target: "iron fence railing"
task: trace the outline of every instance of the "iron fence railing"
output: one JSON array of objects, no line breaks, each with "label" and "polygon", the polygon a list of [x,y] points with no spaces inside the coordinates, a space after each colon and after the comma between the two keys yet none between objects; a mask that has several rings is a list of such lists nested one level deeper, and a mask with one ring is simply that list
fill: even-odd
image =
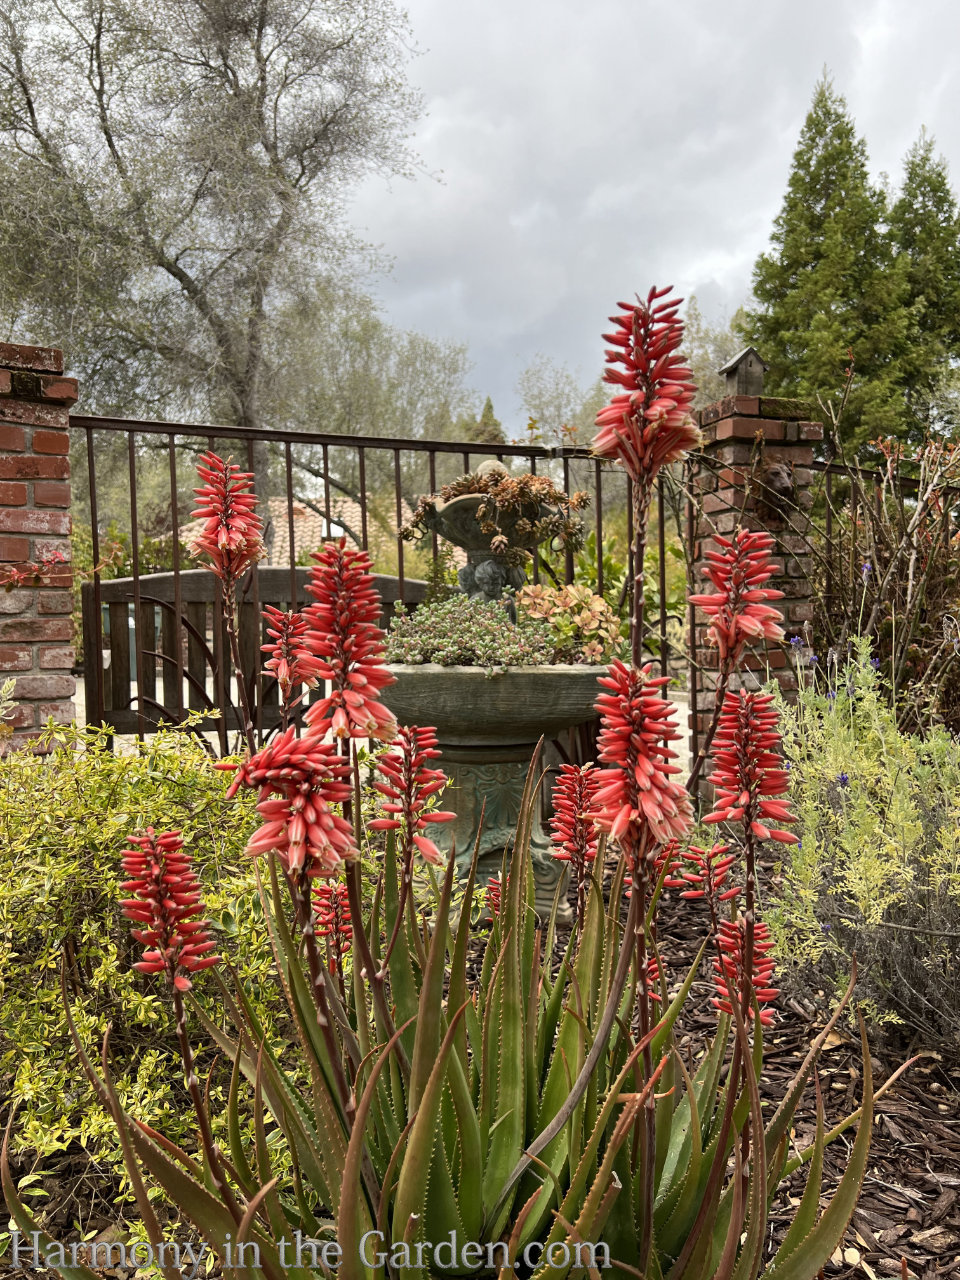
[{"label": "iron fence railing", "polygon": [[[209,447],[256,472],[259,451],[266,445],[275,489],[268,510],[274,513],[273,545],[280,550],[248,578],[241,615],[242,646],[252,670],[260,670],[256,655],[265,637],[260,617],[265,603],[297,608],[305,602],[303,557],[323,539],[343,533],[389,566],[379,582],[387,599],[413,606],[423,598],[425,582],[410,572],[413,558],[436,566],[441,551],[436,534],[429,535],[417,554],[399,534],[421,494],[431,493],[489,457],[549,475],[568,492],[586,489],[591,501],[583,516],[597,547],[592,586],[603,595],[605,528],[623,529],[627,567],[623,604],[634,578],[631,492],[624,472],[576,447],[352,436],[320,432],[187,424],[73,415],[70,428],[85,437],[85,492],[75,495],[89,516],[94,571],[82,590],[86,721],[110,724],[117,733],[150,733],[160,720],[176,722],[189,710],[202,710],[221,738],[239,722],[224,638],[220,586],[211,573],[182,564],[181,539],[195,479],[194,458]],[[144,574],[140,565],[142,497],[138,478],[144,457],[155,458],[163,453],[171,565],[168,572]],[[659,617],[648,619],[648,630],[659,639],[659,664],[664,675],[669,669],[665,541],[667,521],[662,484],[656,497],[659,516]],[[109,580],[100,571],[106,520],[116,523],[129,538],[131,570],[128,578]],[[108,445],[116,467],[118,443],[125,455],[126,499],[104,512],[97,475]],[[256,693],[260,730],[269,730],[275,722],[275,691],[263,688],[258,675]],[[576,564],[569,551],[553,569],[559,582],[573,582]],[[313,512],[313,536],[304,543],[297,512]],[[546,570],[535,560],[531,577],[537,582]]]}]

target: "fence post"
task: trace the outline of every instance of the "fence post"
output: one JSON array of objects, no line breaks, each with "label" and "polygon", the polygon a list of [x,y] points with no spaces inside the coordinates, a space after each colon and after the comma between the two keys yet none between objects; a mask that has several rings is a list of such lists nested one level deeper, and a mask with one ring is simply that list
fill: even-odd
[{"label": "fence post", "polygon": [[[737,527],[768,530],[776,540],[775,575],[768,585],[784,592],[785,598],[777,603],[784,614],[786,639],[805,636],[804,625],[813,619],[812,557],[806,539],[810,521],[813,445],[823,437],[822,424],[808,420],[809,406],[806,402],[753,395],[731,394],[699,411],[704,447],[695,462],[691,486],[694,503],[694,577],[697,591],[711,590],[704,577],[707,550],[717,550],[713,534],[729,537]],[[696,725],[691,714],[691,742],[702,737],[714,716],[717,655],[706,643],[707,618],[697,609],[692,647],[701,670],[691,673],[697,688]],[[766,680],[768,667],[788,699],[794,697],[798,683],[792,648],[777,645],[747,653],[742,678],[734,678],[731,688],[756,688]]]},{"label": "fence post", "polygon": [[[10,581],[10,570],[22,572],[11,590],[0,589],[0,682],[15,676],[15,708],[9,721],[15,732],[0,742],[0,750],[31,741],[50,717],[59,723],[69,722],[74,716],[73,696],[72,571],[70,564],[70,507],[68,411],[77,398],[77,380],[63,377],[63,353],[58,349],[0,343],[0,582]],[[65,560],[39,579],[32,577],[32,567],[59,553]]]}]

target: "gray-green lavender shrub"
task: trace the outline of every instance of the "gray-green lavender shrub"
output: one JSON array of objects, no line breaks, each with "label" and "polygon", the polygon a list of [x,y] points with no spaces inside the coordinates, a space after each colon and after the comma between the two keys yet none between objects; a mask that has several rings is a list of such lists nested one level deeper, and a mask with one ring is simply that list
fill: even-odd
[{"label": "gray-green lavender shrub", "polygon": [[792,798],[801,844],[784,849],[781,884],[768,919],[781,957],[801,965],[801,975],[846,983],[852,954],[857,954],[861,993],[875,1022],[902,1024],[927,1042],[960,1048],[960,742],[946,730],[935,727],[923,737],[900,731],[871,658],[869,641],[861,639],[843,664],[829,656],[801,667],[802,687],[795,707],[781,705],[784,748],[792,775]]}]

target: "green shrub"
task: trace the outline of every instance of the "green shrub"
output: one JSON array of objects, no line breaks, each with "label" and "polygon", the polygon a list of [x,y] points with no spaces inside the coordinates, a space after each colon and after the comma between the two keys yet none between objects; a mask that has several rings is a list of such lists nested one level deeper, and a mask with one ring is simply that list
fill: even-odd
[{"label": "green shrub", "polygon": [[850,661],[842,666],[828,660],[799,695],[797,707],[782,707],[784,743],[793,774],[792,800],[800,823],[801,845],[786,851],[782,885],[774,913],[768,917],[782,956],[840,984],[846,981],[851,956],[856,952],[863,991],[875,1021],[906,1024],[930,1042],[960,1043],[960,787],[960,741],[939,727],[922,737],[901,732],[870,659],[869,641],[860,641]]},{"label": "green shrub", "polygon": [[[112,1022],[111,1046],[120,1093],[143,1120],[189,1142],[192,1129],[169,1003],[156,983],[130,969],[135,945],[120,914],[121,854],[129,834],[151,824],[159,830],[180,828],[197,864],[216,933],[230,935],[230,950],[256,1001],[273,992],[272,967],[252,865],[242,851],[257,819],[251,794],[223,802],[230,775],[217,770],[197,736],[182,730],[164,728],[133,753],[113,755],[102,732],[72,728],[55,729],[52,736],[58,749],[46,758],[22,751],[0,759],[0,1078],[18,1105],[16,1146],[43,1158],[79,1142],[96,1161],[122,1170],[115,1128],[95,1100],[69,1045],[60,989],[61,956],[67,956],[68,991],[74,1016],[87,1042],[97,1044],[107,1023]],[[206,977],[195,985],[197,998],[217,1017],[216,981]],[[225,1094],[229,1076],[218,1072],[213,1087],[214,1099]]]}]

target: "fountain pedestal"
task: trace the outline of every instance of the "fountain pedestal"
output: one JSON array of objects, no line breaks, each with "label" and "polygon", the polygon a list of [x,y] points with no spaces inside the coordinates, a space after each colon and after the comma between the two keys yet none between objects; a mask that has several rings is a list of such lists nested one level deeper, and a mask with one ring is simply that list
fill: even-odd
[{"label": "fountain pedestal", "polygon": [[[507,668],[491,673],[479,667],[443,667],[436,664],[391,664],[396,680],[381,696],[401,724],[435,725],[442,759],[438,762],[451,781],[442,806],[458,813],[457,821],[433,826],[430,835],[446,854],[455,849],[459,876],[465,877],[479,835],[478,883],[484,883],[499,870],[503,849],[513,843],[527,772],[541,735],[549,740],[569,728],[592,720],[602,668],[577,665]],[[538,914],[548,915],[564,865],[552,858],[549,834],[543,829],[538,798],[530,840]],[[561,904],[561,919],[569,919],[565,902]]]}]

